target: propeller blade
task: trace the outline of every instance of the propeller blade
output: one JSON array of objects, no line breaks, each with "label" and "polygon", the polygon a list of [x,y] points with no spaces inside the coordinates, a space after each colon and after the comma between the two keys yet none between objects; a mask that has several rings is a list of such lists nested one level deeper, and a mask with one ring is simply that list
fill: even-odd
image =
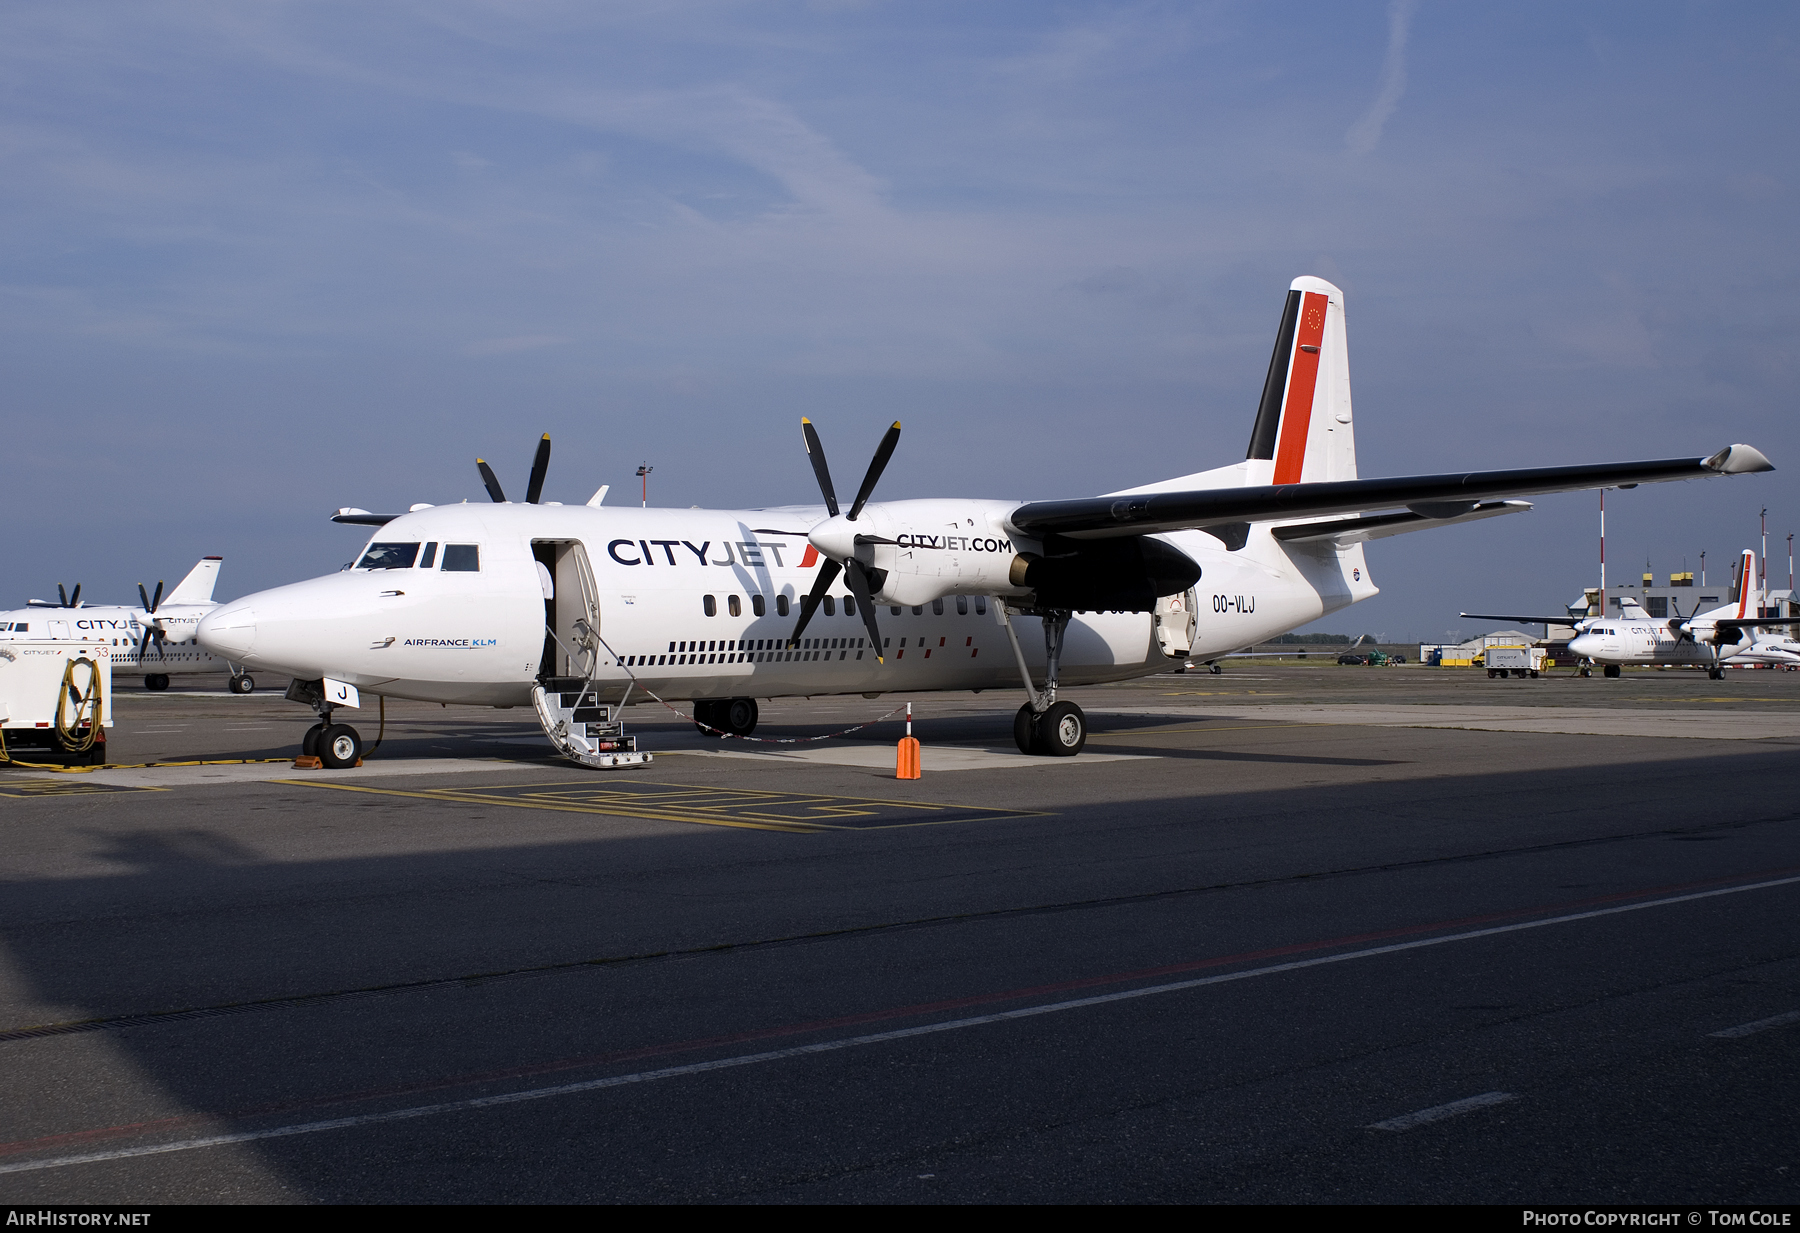
[{"label": "propeller blade", "polygon": [[137,584],[140,595],[141,604],[147,615],[152,611],[150,601],[144,585],[140,582]]},{"label": "propeller blade", "polygon": [[506,503],[506,497],[493,471],[485,461],[478,457],[477,464],[485,486],[493,502],[498,503]]},{"label": "propeller blade", "polygon": [[901,431],[900,421],[895,421],[884,435],[872,460],[855,500],[846,516],[848,520],[856,520],[873,491],[881,475],[896,449]]},{"label": "propeller blade", "polygon": [[788,641],[790,646],[797,644],[804,630],[816,611],[820,603],[835,581],[842,568],[839,562],[827,557],[820,567],[820,574],[810,593],[801,600],[801,615],[794,631]]},{"label": "propeller blade", "polygon": [[751,528],[752,533],[787,535],[804,538],[811,534],[806,531],[800,531],[769,528]]},{"label": "propeller blade", "polygon": [[817,432],[808,418],[803,417],[803,436],[807,453],[824,498],[830,516],[835,517],[839,514],[839,508],[828,467]]},{"label": "propeller blade", "polygon": [[898,545],[898,541],[891,538],[858,534],[854,538],[854,543],[858,545]]},{"label": "propeller blade", "polygon": [[63,584],[58,583],[59,606],[67,608],[69,605],[67,595]]},{"label": "propeller blade", "polygon": [[859,560],[852,558],[847,561],[845,569],[846,580],[854,596],[879,663],[884,663],[883,646],[874,610],[868,578],[863,565]]},{"label": "propeller blade", "polygon": [[531,470],[525,502],[532,504],[539,503],[544,484],[551,451],[551,437],[546,433],[542,437],[538,445]]},{"label": "propeller blade", "polygon": [[81,584],[77,583],[70,597],[68,606],[72,607],[80,607],[80,602]]},{"label": "propeller blade", "polygon": [[160,601],[163,595],[164,581],[159,580],[155,590],[149,611],[153,614],[160,606]]}]

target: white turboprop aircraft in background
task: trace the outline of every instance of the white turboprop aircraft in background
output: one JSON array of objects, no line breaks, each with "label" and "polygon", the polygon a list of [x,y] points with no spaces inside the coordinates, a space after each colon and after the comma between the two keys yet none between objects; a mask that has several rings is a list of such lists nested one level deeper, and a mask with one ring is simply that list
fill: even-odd
[{"label": "white turboprop aircraft in background", "polygon": [[1769,634],[1762,627],[1787,627],[1800,623],[1800,617],[1767,617],[1753,612],[1755,553],[1744,549],[1735,570],[1730,603],[1685,617],[1655,618],[1646,613],[1634,597],[1621,597],[1617,615],[1584,617],[1500,616],[1489,614],[1460,614],[1466,619],[1501,620],[1571,626],[1576,634],[1568,643],[1570,653],[1603,666],[1603,676],[1618,678],[1623,666],[1705,666],[1711,679],[1724,679],[1726,667],[1733,664],[1800,665],[1800,643],[1783,633]]},{"label": "white turboprop aircraft in background", "polygon": [[[361,694],[506,707],[532,703],[555,748],[588,766],[640,761],[614,710],[635,692],[694,702],[699,724],[741,736],[755,728],[758,698],[1024,687],[1014,738],[1026,752],[1072,756],[1085,744],[1086,716],[1059,692],[1067,686],[1130,679],[1263,641],[1375,594],[1363,541],[1525,510],[1515,496],[1772,470],[1762,453],[1742,444],[1699,458],[1374,479],[1358,478],[1342,292],[1322,279],[1300,277],[1289,289],[1245,460],[1105,496],[1048,501],[967,498],[870,502],[901,429],[888,429],[848,509],[841,509],[815,429],[803,419],[803,437],[824,505],[750,510],[646,509],[540,504],[550,441],[541,440],[524,503],[509,503],[485,462],[478,462],[493,503],[419,506],[400,516],[341,510],[336,520],[380,527],[349,570],[233,600],[202,620],[197,637],[215,656],[295,676],[288,697],[311,705],[320,717],[302,747],[330,766],[354,764],[362,738],[333,714]],[[1183,619],[1153,624],[1158,598],[1181,595]]]},{"label": "white turboprop aircraft in background", "polygon": [[165,598],[160,580],[153,596],[139,583],[140,606],[85,604],[78,584],[71,595],[58,585],[59,601],[29,600],[27,608],[0,613],[0,640],[65,640],[105,642],[113,648],[110,655],[114,673],[133,668],[143,672],[145,688],[154,691],[167,689],[171,676],[229,671],[231,692],[248,693],[254,689],[254,679],[195,642],[195,629],[203,616],[219,606],[212,599],[222,561],[219,556],[205,556]]}]

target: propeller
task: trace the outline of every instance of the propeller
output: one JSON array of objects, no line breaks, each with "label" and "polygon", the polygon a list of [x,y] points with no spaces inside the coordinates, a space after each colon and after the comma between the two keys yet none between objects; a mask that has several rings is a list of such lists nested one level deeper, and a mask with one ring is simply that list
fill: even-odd
[{"label": "propeller", "polygon": [[63,585],[58,583],[59,606],[66,608],[80,607],[81,584],[76,584],[72,596],[65,594]]},{"label": "propeller", "polygon": [[163,658],[164,633],[160,625],[153,618],[163,596],[164,580],[159,580],[155,589],[154,598],[150,596],[141,582],[137,585],[146,616],[144,632],[138,646],[140,662],[147,657],[147,649],[153,637],[157,651],[157,657],[159,661]]},{"label": "propeller", "polygon": [[[551,452],[551,438],[546,432],[538,443],[528,481],[526,503],[535,504],[540,503]],[[495,473],[485,460],[478,458],[477,465],[487,491],[494,503],[506,503],[507,499]]]},{"label": "propeller", "polygon": [[[800,618],[788,642],[795,645],[841,571],[855,599],[879,663],[886,662],[871,594],[881,586],[870,568],[855,556],[853,548],[868,544],[890,544],[895,541],[881,537],[856,534],[851,537],[852,551],[848,554],[828,554],[813,588],[802,600]],[[862,512],[898,444],[902,425],[896,420],[881,439],[849,511],[841,515],[847,522],[854,522]],[[840,510],[822,443],[810,419],[803,417],[802,426],[804,445],[831,519],[839,518]],[[796,532],[769,531],[765,533],[800,534]]]}]

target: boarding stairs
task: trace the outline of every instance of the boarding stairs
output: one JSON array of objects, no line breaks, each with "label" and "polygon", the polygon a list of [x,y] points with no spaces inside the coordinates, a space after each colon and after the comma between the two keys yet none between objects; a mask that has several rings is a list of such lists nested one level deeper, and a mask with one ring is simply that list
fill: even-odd
[{"label": "boarding stairs", "polygon": [[649,764],[653,755],[636,750],[636,737],[625,735],[620,706],[600,702],[590,681],[573,677],[544,677],[533,686],[533,702],[542,728],[558,752],[579,764],[596,769]]}]

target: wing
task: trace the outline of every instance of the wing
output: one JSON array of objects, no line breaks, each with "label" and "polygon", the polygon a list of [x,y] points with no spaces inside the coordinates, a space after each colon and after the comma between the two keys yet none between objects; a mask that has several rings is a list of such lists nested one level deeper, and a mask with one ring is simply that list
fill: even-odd
[{"label": "wing", "polygon": [[1460,619],[1487,620],[1507,622],[1536,623],[1551,625],[1562,625],[1574,627],[1578,622],[1589,618],[1570,616],[1553,617],[1537,615],[1504,615],[1459,613]]},{"label": "wing", "polygon": [[1485,500],[1773,470],[1765,455],[1739,443],[1708,457],[1497,471],[1155,493],[1028,503],[1013,511],[1010,521],[1018,531],[1033,536],[1059,534],[1079,539],[1140,535],[1238,522],[1281,520],[1317,515],[1356,514],[1400,506],[1425,519],[1451,519],[1476,511]]}]

